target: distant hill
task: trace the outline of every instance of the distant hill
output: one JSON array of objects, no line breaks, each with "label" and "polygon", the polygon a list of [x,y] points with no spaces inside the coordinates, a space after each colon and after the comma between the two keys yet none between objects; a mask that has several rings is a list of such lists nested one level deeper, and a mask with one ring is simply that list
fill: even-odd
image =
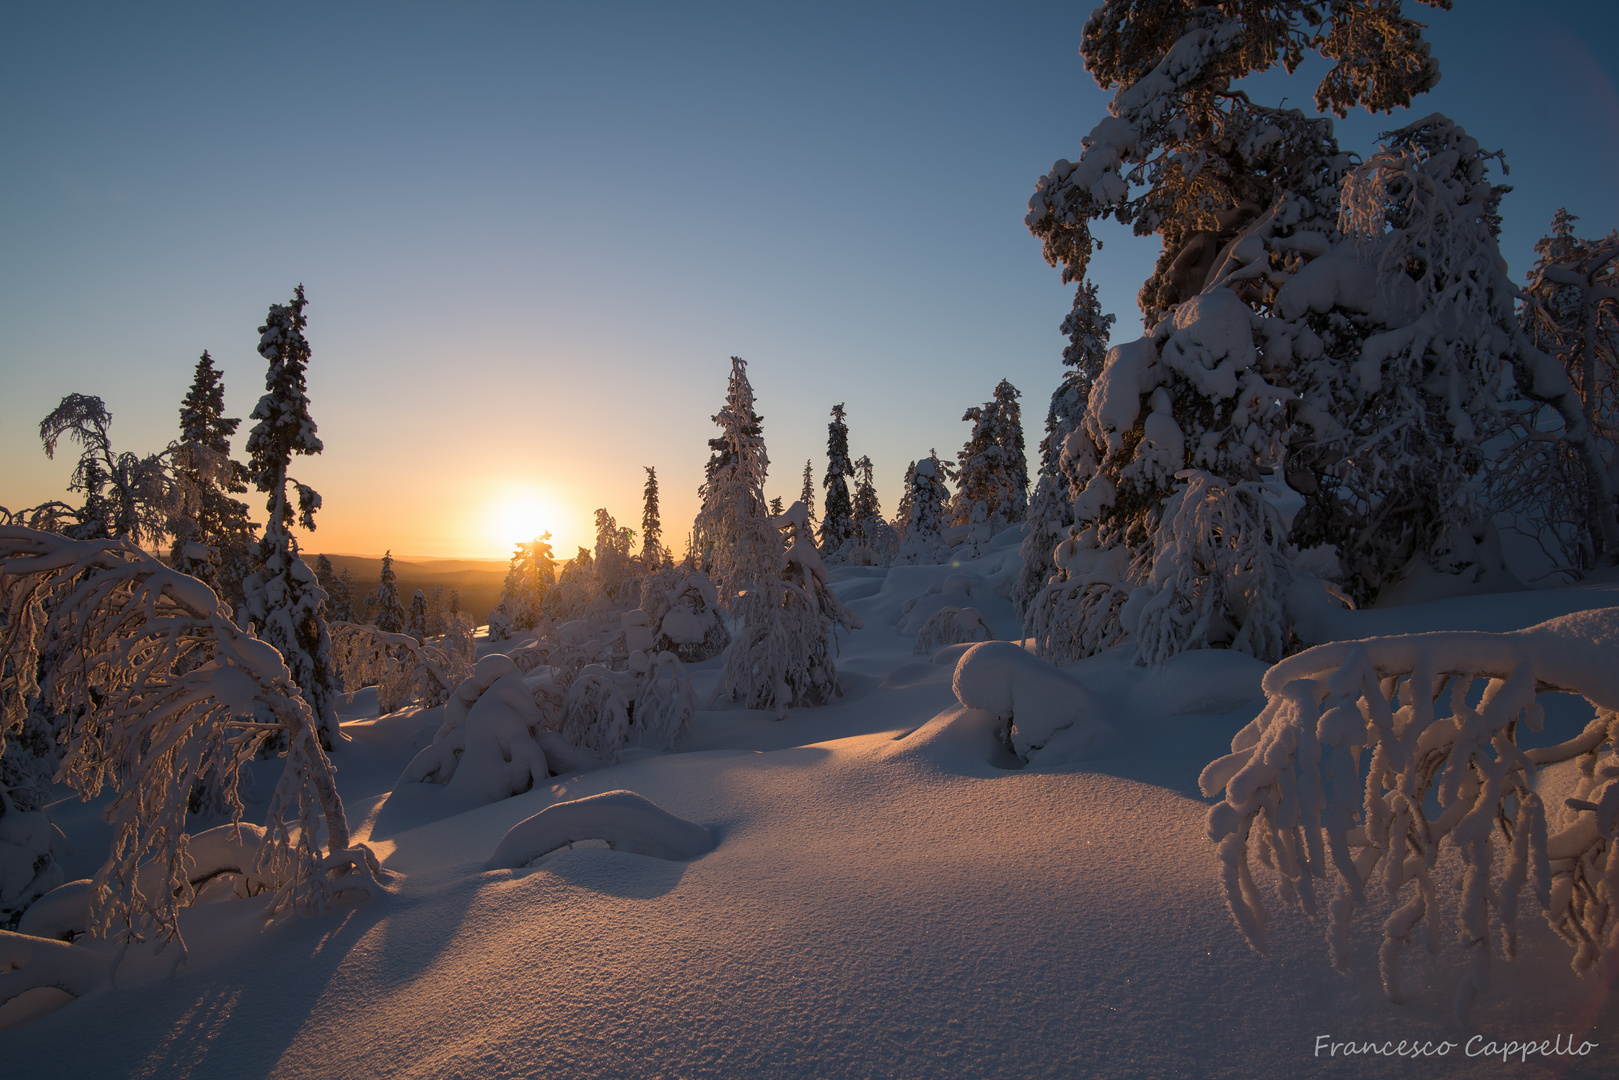
[{"label": "distant hill", "polygon": [[[470,614],[478,624],[484,623],[489,613],[499,601],[508,567],[507,560],[489,559],[406,559],[397,557],[393,560],[402,605],[408,610],[412,594],[418,588],[429,594],[434,586],[442,586],[447,604],[451,589],[459,591],[460,609]],[[328,554],[336,573],[348,569],[355,584],[356,602],[361,603],[380,582],[382,559],[377,557]],[[312,567],[319,554],[305,554],[306,560]]]}]

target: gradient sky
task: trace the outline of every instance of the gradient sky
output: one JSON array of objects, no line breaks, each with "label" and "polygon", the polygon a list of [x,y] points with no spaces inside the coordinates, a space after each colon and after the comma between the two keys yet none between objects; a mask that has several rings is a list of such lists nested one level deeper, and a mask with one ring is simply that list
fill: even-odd
[{"label": "gradient sky", "polygon": [[[1006,376],[1023,391],[1031,454],[1060,369],[1060,325],[1071,297],[1021,223],[1033,182],[1105,113],[1107,97],[1085,73],[1076,51],[1089,4],[344,4],[14,5],[0,40],[0,504],[16,508],[63,496],[73,453],[44,458],[36,424],[68,392],[99,394],[113,413],[114,448],[150,452],[177,436],[177,408],[204,347],[223,369],[230,413],[246,417],[263,389],[255,327],[301,281],[309,294],[310,399],[327,452],[294,467],[326,500],[307,551],[503,557],[531,503],[565,555],[589,539],[595,506],[638,528],[644,464],[659,469],[666,541],[681,551],[732,353],[748,359],[773,467],[767,494],[796,498],[806,456],[822,471],[828,408],[846,401],[853,453],[874,458],[884,510],[893,511],[906,462],[935,448],[953,455],[968,433],[959,416]],[[1619,175],[1619,4],[1457,1],[1453,13],[1420,8],[1445,77],[1406,119],[1357,114],[1337,127],[1344,147],[1369,153],[1378,132],[1436,110],[1450,113],[1489,148],[1504,148],[1511,171],[1502,248],[1518,281],[1556,206],[1568,205],[1586,236],[1619,226],[1613,179]],[[1140,333],[1134,298],[1157,247],[1112,228],[1092,269],[1120,342]],[[1314,77],[1253,79],[1256,100],[1309,105]]]}]

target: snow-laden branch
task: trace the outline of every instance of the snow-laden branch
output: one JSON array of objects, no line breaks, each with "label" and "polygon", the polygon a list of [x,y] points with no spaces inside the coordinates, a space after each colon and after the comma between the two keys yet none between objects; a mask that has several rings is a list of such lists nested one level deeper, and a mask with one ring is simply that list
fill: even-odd
[{"label": "snow-laden branch", "polygon": [[[1199,782],[1205,794],[1226,793],[1208,814],[1209,836],[1218,846],[1230,911],[1252,945],[1264,953],[1268,915],[1252,876],[1251,855],[1277,872],[1285,896],[1312,914],[1325,902],[1335,964],[1348,966],[1348,923],[1372,886],[1383,889],[1397,905],[1385,924],[1380,966],[1386,993],[1397,1002],[1399,953],[1420,928],[1431,951],[1440,949],[1441,895],[1451,891],[1436,866],[1445,851],[1458,855],[1465,872],[1452,902],[1472,964],[1456,995],[1460,1014],[1486,985],[1493,923],[1506,956],[1515,955],[1519,892],[1531,880],[1536,901],[1555,930],[1577,948],[1572,966],[1582,974],[1619,953],[1619,712],[1619,607],[1565,616],[1512,633],[1452,632],[1396,636],[1318,646],[1276,664],[1264,677],[1267,706],[1232,742],[1232,753],[1206,766]],[[1543,716],[1535,695],[1546,690],[1582,694],[1597,712],[1581,736],[1553,747],[1525,750],[1517,745],[1521,729],[1540,730]],[[1539,766],[1577,758],[1581,777],[1568,821],[1544,807],[1530,780]]]},{"label": "snow-laden branch", "polygon": [[[104,815],[114,828],[110,857],[95,877],[89,924],[91,932],[126,945],[152,938],[178,940],[178,910],[192,898],[185,829],[188,800],[199,784],[218,790],[235,821],[243,811],[236,789],[243,768],[276,732],[286,737],[285,767],[271,799],[265,831],[251,873],[277,886],[269,909],[321,910],[330,905],[341,870],[375,871],[376,863],[364,848],[353,848],[330,763],[320,745],[313,716],[277,651],[231,622],[229,609],[201,582],[170,569],[123,541],[82,541],[14,526],[0,527],[0,590],[6,617],[0,632],[0,736],[18,729],[35,699],[70,719],[58,779],[89,800],[109,785],[114,793]],[[38,682],[41,649],[49,642],[54,659]],[[328,850],[319,847],[320,824],[325,823]]]}]

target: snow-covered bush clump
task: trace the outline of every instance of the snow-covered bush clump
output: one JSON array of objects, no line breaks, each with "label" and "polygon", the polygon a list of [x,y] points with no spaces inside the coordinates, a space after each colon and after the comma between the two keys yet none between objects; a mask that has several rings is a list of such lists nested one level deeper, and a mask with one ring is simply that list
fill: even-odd
[{"label": "snow-covered bush clump", "polygon": [[[1199,780],[1205,795],[1225,794],[1208,815],[1209,836],[1218,847],[1229,908],[1252,946],[1264,953],[1268,915],[1253,878],[1253,857],[1275,872],[1287,900],[1325,918],[1334,963],[1348,967],[1350,919],[1374,888],[1387,893],[1398,906],[1385,924],[1379,962],[1386,993],[1399,1001],[1399,954],[1416,933],[1436,952],[1447,931],[1446,907],[1452,909],[1470,965],[1456,995],[1460,1014],[1486,986],[1492,951],[1515,955],[1519,906],[1524,888],[1555,930],[1574,947],[1573,968],[1585,973],[1619,952],[1619,705],[1619,607],[1568,615],[1512,633],[1444,632],[1319,645],[1273,666],[1263,680],[1268,704],[1233,740],[1232,753],[1208,765]],[[1540,690],[1584,695],[1596,714],[1580,736],[1558,745],[1524,750],[1518,740],[1543,725]],[[1532,781],[1538,767],[1578,758],[1581,777],[1569,821],[1556,828]],[[1451,852],[1464,871],[1457,882],[1437,864]]]},{"label": "snow-covered bush clump", "polygon": [[501,840],[486,866],[490,869],[520,869],[549,853],[584,840],[601,840],[616,850],[674,861],[691,860],[714,849],[716,839],[706,827],[667,812],[634,791],[618,790],[554,804],[511,827]]},{"label": "snow-covered bush clump", "polygon": [[917,654],[929,654],[941,648],[955,644],[995,640],[995,635],[979,610],[970,606],[962,608],[947,605],[936,610],[920,630],[913,652]]},{"label": "snow-covered bush clump", "polygon": [[471,675],[458,686],[445,705],[445,717],[431,745],[416,755],[404,770],[400,782],[443,784],[450,795],[471,801],[492,802],[525,792],[551,776],[539,736],[544,718],[518,667],[507,655],[496,653],[479,659]]},{"label": "snow-covered bush clump", "polygon": [[[269,909],[323,910],[357,878],[374,884],[378,864],[363,847],[353,846],[330,764],[320,744],[315,717],[277,652],[232,622],[229,609],[202,582],[169,569],[123,541],[78,541],[17,527],[0,527],[0,590],[5,604],[0,646],[0,738],[17,728],[36,704],[69,719],[58,778],[88,800],[110,785],[114,790],[104,815],[114,831],[109,858],[96,874],[89,921],[91,933],[123,943],[178,939],[178,909],[190,898],[185,827],[189,801],[200,785],[215,790],[235,821],[244,810],[237,792],[242,769],[279,733],[285,765],[270,802],[252,873],[276,885]],[[47,680],[36,682],[42,646],[49,641],[56,650]],[[327,849],[318,844],[324,822]],[[150,885],[152,872],[165,887]]]},{"label": "snow-covered bush clump", "polygon": [[717,590],[708,576],[702,572],[676,565],[663,567],[649,578],[643,587],[644,603],[650,626],[654,628],[654,650],[672,653],[684,662],[697,663],[719,654],[730,643],[730,635],[722,617]]},{"label": "snow-covered bush clump", "polygon": [[933,584],[922,594],[907,599],[901,606],[900,632],[907,636],[918,635],[937,612],[947,607],[964,608],[970,606],[973,599],[990,595],[989,582],[982,576],[968,572],[953,573]]},{"label": "snow-covered bush clump", "polygon": [[1060,737],[1100,747],[1113,733],[1100,719],[1100,703],[1073,678],[1012,642],[987,641],[968,648],[958,661],[952,679],[953,689],[960,704],[987,712],[1004,725],[1002,740],[1025,762]]},{"label": "snow-covered bush clump", "polygon": [[379,708],[384,715],[410,704],[428,707],[446,702],[455,688],[472,673],[473,645],[466,617],[459,616],[450,622],[450,629],[440,638],[420,642],[411,634],[387,633],[372,625],[345,623],[330,624],[333,670],[343,688],[350,694],[367,685],[377,685]]}]

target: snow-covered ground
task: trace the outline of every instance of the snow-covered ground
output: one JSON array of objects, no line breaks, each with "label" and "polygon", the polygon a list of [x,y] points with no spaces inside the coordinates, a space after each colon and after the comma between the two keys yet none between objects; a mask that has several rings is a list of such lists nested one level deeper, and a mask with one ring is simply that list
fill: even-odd
[{"label": "snow-covered ground", "polygon": [[[1005,587],[1017,566],[1016,533],[1004,535],[986,557],[961,566],[839,570],[833,585],[866,626],[841,640],[842,700],[786,717],[737,710],[703,711],[675,754],[630,753],[622,763],[470,809],[423,784],[388,795],[406,762],[431,740],[439,710],[376,717],[374,692],[355,696],[343,725],[353,740],[334,756],[350,821],[396,875],[388,891],[332,917],[263,922],[254,901],[206,903],[184,913],[190,960],[169,978],[170,955],[126,960],[115,987],[0,1034],[5,1077],[982,1077],[1619,1076],[1619,996],[1568,971],[1569,949],[1526,913],[1520,960],[1495,962],[1490,990],[1465,1024],[1451,1018],[1458,957],[1408,950],[1403,1006],[1385,1001],[1376,974],[1377,910],[1356,920],[1356,969],[1346,978],[1331,967],[1321,930],[1260,880],[1273,915],[1268,959],[1251,951],[1226,909],[1196,777],[1258,711],[1263,664],[1229,652],[1189,652],[1156,671],[1132,667],[1116,652],[1065,669],[1082,685],[1090,733],[1018,770],[981,715],[960,706],[950,682],[961,647],[916,656],[914,631],[944,603],[977,608],[1000,638],[1015,635]],[[714,848],[682,862],[581,841],[520,870],[485,868],[508,829],[552,804],[626,789],[709,832]],[[1472,596],[1341,615],[1338,637],[1438,629],[1515,629],[1573,610],[1619,605],[1619,581],[1562,589]],[[93,807],[53,808],[81,855],[69,874],[85,875],[106,837]],[[1328,1057],[1331,1043],[1454,1043],[1442,1058]],[[1503,1061],[1487,1045],[1557,1039],[1599,1044],[1585,1056]],[[1550,701],[1544,742],[1569,737],[1587,720],[1566,701]],[[717,659],[693,669],[705,702],[718,676]]]}]

